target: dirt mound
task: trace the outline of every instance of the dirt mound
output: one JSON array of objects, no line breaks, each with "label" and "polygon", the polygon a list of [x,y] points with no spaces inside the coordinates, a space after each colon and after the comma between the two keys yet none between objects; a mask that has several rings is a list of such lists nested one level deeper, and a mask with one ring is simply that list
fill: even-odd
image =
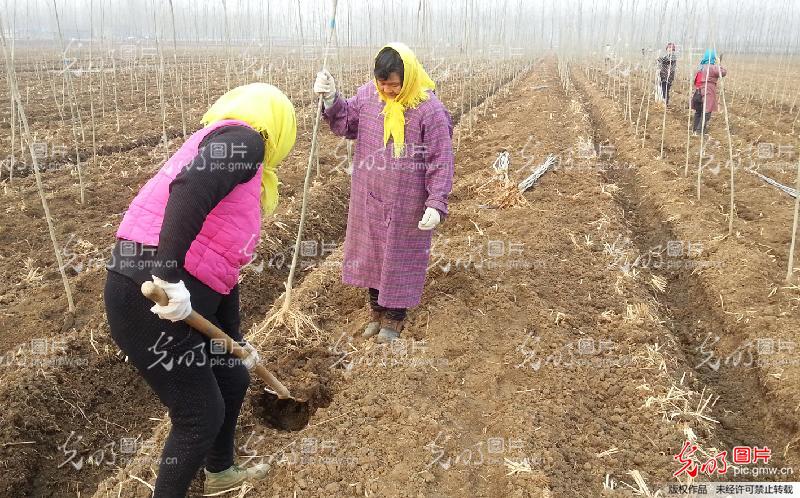
[{"label": "dirt mound", "polygon": [[6,402],[0,420],[0,438],[4,442],[0,450],[0,462],[6,473],[1,493],[7,496],[62,496],[70,494],[91,492],[112,468],[125,465],[142,441],[148,438],[156,423],[142,414],[159,414],[159,403],[142,379],[120,358],[107,352],[99,354],[87,342],[65,341],[49,341],[36,350],[20,352],[14,356],[14,363],[38,368],[5,373],[0,395]]}]

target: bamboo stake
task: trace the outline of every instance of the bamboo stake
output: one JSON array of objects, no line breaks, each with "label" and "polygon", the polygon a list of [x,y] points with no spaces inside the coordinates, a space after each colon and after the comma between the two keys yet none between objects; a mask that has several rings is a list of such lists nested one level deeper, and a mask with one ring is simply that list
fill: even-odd
[{"label": "bamboo stake", "polygon": [[[105,118],[106,109],[105,108],[105,57],[101,57],[100,76],[101,74],[100,83],[101,118]],[[103,52],[103,44],[104,22],[104,17],[103,0],[100,0],[100,41],[101,55]]]},{"label": "bamboo stake", "polygon": [[[15,44],[12,38],[11,57],[11,62],[7,69],[7,80],[9,88],[9,94],[11,102],[11,151],[9,175],[9,183],[13,185],[13,177],[15,166],[15,154],[16,130],[17,126],[16,119],[17,112],[13,89],[13,83],[10,76],[13,65],[15,62]],[[12,28],[12,37],[15,32],[15,28]]]},{"label": "bamboo stake", "polygon": [[[694,80],[695,72],[691,72],[692,77],[689,81],[688,101],[687,110],[687,133],[686,146],[685,161],[684,176],[688,178],[690,150],[691,137],[692,121],[692,108],[691,103],[694,91]],[[687,66],[691,68],[691,64],[687,56]]]},{"label": "bamboo stake", "polygon": [[173,58],[175,66],[175,76],[176,84],[178,87],[178,93],[181,116],[183,138],[186,139],[187,130],[185,113],[184,108],[184,101],[182,85],[182,78],[180,77],[180,73],[178,69],[177,46],[173,1],[169,0],[170,13],[173,38]]},{"label": "bamboo stake", "polygon": [[[733,232],[733,222],[735,214],[735,182],[734,178],[735,174],[735,164],[733,154],[733,148],[729,122],[729,116],[724,89],[723,81],[724,77],[720,77],[718,83],[720,95],[723,105],[726,127],[728,145],[729,157],[730,183],[729,216],[728,231],[729,237]],[[719,62],[721,66],[721,58]]]},{"label": "bamboo stake", "polygon": [[626,76],[626,89],[627,97],[625,102],[627,111],[627,119],[629,124],[633,124],[632,111],[633,100],[632,91],[631,79],[630,79],[632,71],[628,69]]},{"label": "bamboo stake", "polygon": [[[59,102],[56,89],[55,82],[55,78],[52,72],[50,72],[49,79],[50,86],[52,95],[55,105],[58,110],[61,123],[61,126],[65,126],[64,122],[65,118],[63,107],[63,102]],[[14,51],[13,46],[13,42],[12,45],[12,60]]]},{"label": "bamboo stake", "polygon": [[[317,149],[319,127],[323,106],[323,98],[320,94],[317,100],[316,113],[312,133],[311,145],[303,187],[303,198],[301,208],[300,218],[289,275],[285,284],[285,294],[283,304],[280,310],[271,315],[265,322],[261,330],[269,327],[271,331],[280,326],[288,328],[294,335],[294,340],[300,340],[302,336],[302,329],[307,328],[314,332],[319,330],[310,318],[298,310],[292,310],[292,293],[295,273],[296,271],[302,236],[305,224],[310,182]],[[323,70],[327,67],[328,53],[335,30],[336,11],[338,0],[333,0],[333,11],[330,19],[328,36],[323,59]]]},{"label": "bamboo stake", "polygon": [[94,67],[93,66],[93,39],[94,35],[93,26],[93,0],[90,0],[89,16],[90,22],[89,58],[89,92],[90,114],[92,129],[92,140],[93,164],[97,166],[96,133],[95,115],[94,108],[93,78],[92,76]]},{"label": "bamboo stake", "polygon": [[800,157],[797,164],[796,185],[795,187],[799,195],[795,197],[794,210],[794,217],[793,222],[791,242],[789,251],[788,264],[786,279],[787,282],[791,282],[793,277],[794,256],[795,250],[798,227],[798,220],[800,217]]},{"label": "bamboo stake", "polygon": [[[649,107],[651,98],[653,93],[652,88],[647,91],[648,96],[645,111],[645,117],[643,127],[643,133],[642,137],[641,148],[644,148],[647,131],[647,128],[649,116]],[[652,77],[651,80],[652,82]]]},{"label": "bamboo stake", "polygon": [[9,55],[2,19],[0,17],[0,36],[9,79],[12,96],[16,104],[23,130],[24,139],[28,143],[34,170],[37,187],[44,213],[59,270],[65,290],[69,312],[73,313],[75,309],[69,282],[66,275],[62,256],[62,252],[57,240],[53,223],[46,197],[37,159],[38,154],[34,150],[34,142],[29,129],[27,119],[21,100],[16,80],[16,74]]},{"label": "bamboo stake", "polygon": [[117,76],[116,55],[112,59],[113,81],[113,89],[115,112],[116,132],[120,132],[121,127],[120,124],[120,120],[118,98],[118,85]]},{"label": "bamboo stake", "polygon": [[159,57],[159,66],[158,75],[156,81],[159,94],[159,104],[161,112],[162,130],[162,142],[164,146],[165,160],[167,160],[169,156],[169,151],[168,136],[166,130],[166,104],[164,96],[164,87],[165,83],[164,72],[164,61],[163,50],[159,39],[156,12],[154,8],[153,13],[154,36]]},{"label": "bamboo stake", "polygon": [[643,82],[642,86],[644,90],[643,90],[636,121],[635,130],[635,138],[638,138],[638,133],[641,120],[642,112],[644,108],[645,97],[648,92],[646,86],[647,86],[646,77],[646,73],[645,71],[642,77]]},{"label": "bamboo stake", "polygon": [[702,168],[702,162],[704,154],[704,150],[706,129],[705,127],[706,123],[706,114],[707,94],[708,82],[711,64],[706,64],[706,72],[704,86],[704,93],[703,100],[701,104],[701,118],[700,141],[700,148],[698,158],[696,190],[696,196],[698,200],[700,199]]},{"label": "bamboo stake", "polygon": [[64,45],[57,8],[55,0],[53,0],[53,7],[59,36],[61,53],[60,55],[62,71],[64,78],[62,85],[66,85],[67,91],[70,97],[71,123],[72,127],[73,139],[76,156],[76,167],[79,181],[80,199],[82,205],[85,201],[85,191],[77,137],[77,132],[75,128],[75,117],[77,117],[81,132],[82,141],[85,143],[85,134],[80,112],[80,108],[77,103],[77,97],[69,68],[64,66],[64,58],[66,54],[66,49]]},{"label": "bamboo stake", "polygon": [[228,23],[228,18],[226,0],[221,0],[223,7],[223,13],[225,40],[225,76],[226,90],[230,90],[230,35]]}]

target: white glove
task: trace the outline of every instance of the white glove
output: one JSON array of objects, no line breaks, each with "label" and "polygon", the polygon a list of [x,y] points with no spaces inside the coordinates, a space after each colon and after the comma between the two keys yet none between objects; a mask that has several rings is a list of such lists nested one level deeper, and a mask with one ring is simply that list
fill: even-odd
[{"label": "white glove", "polygon": [[170,300],[166,306],[155,304],[150,310],[163,319],[167,319],[173,322],[180,321],[188,317],[192,310],[190,299],[190,294],[182,280],[176,283],[169,283],[153,275],[153,282],[159,287],[164,290]]},{"label": "white glove", "polygon": [[249,342],[245,341],[243,345],[241,345],[248,353],[247,358],[243,359],[242,363],[248,370],[252,370],[260,361],[260,356],[255,348]]},{"label": "white glove", "polygon": [[429,207],[427,207],[425,212],[422,218],[418,224],[418,228],[421,230],[431,230],[435,228],[441,221],[441,217],[437,209]]},{"label": "white glove", "polygon": [[336,94],[336,90],[335,81],[333,77],[327,69],[323,69],[322,71],[318,72],[313,89],[315,93],[322,96],[325,106],[328,107],[333,104]]}]

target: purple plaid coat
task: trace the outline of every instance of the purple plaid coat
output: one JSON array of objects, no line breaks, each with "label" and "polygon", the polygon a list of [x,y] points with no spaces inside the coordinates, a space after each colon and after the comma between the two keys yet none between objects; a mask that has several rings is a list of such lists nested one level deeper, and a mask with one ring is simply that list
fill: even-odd
[{"label": "purple plaid coat", "polygon": [[444,217],[447,213],[447,198],[451,190],[454,170],[452,143],[453,128],[450,114],[432,91],[430,97],[416,108],[405,110],[405,152],[401,158],[392,158],[393,140],[383,147],[383,104],[372,81],[359,88],[355,96],[345,100],[339,94],[332,105],[326,109],[324,115],[334,134],[355,140],[348,218],[345,241],[342,280],[347,285],[379,289],[379,305],[391,308],[408,308],[420,304],[429,259],[432,231],[419,230],[418,225],[427,207],[434,207]]}]

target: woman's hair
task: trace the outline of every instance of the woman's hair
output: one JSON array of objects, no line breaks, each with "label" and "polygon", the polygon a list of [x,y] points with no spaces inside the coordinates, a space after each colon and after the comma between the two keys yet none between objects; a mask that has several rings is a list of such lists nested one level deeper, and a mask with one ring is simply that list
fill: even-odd
[{"label": "woman's hair", "polygon": [[391,73],[397,73],[401,81],[403,81],[404,75],[404,67],[402,59],[399,53],[395,50],[389,47],[385,47],[378,54],[375,60],[374,75],[377,79],[382,80],[388,79]]}]

